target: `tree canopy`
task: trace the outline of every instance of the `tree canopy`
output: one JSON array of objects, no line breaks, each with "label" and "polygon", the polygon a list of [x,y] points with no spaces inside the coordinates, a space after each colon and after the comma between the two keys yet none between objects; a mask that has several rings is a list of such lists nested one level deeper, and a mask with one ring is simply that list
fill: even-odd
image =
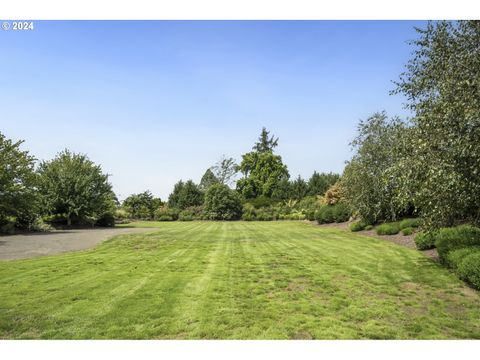
[{"label": "tree canopy", "polygon": [[108,175],[103,173],[100,166],[93,163],[86,155],[73,153],[68,150],[64,150],[51,161],[43,161],[39,167],[39,188],[47,214],[60,214],[66,217],[68,225],[74,223],[94,223],[106,213],[113,211],[115,204],[115,197],[111,185],[108,181]]},{"label": "tree canopy", "polygon": [[131,218],[136,219],[152,219],[155,211],[163,204],[160,198],[155,198],[150,191],[145,191],[138,194],[133,194],[129,196],[124,200],[122,205],[128,213]]},{"label": "tree canopy", "polygon": [[278,136],[276,139],[274,135],[270,136],[269,137],[270,132],[265,129],[267,128],[263,127],[260,135],[258,140],[253,147],[253,150],[260,153],[267,152],[273,152],[273,149],[278,146]]},{"label": "tree canopy", "polygon": [[362,218],[373,223],[383,219],[394,220],[403,210],[396,200],[399,190],[399,184],[394,174],[395,165],[403,155],[398,149],[397,142],[405,128],[405,124],[397,118],[389,119],[384,112],[374,114],[366,120],[360,122],[357,129],[357,135],[351,144],[355,153],[352,159],[347,163],[342,176],[342,183],[346,191],[346,197],[350,205],[359,212]]},{"label": "tree canopy", "polygon": [[226,185],[230,186],[234,178],[238,171],[238,166],[233,158],[223,155],[212,168],[215,176],[220,183]]},{"label": "tree canopy", "polygon": [[20,147],[23,141],[14,142],[0,133],[0,225],[6,221],[8,217],[14,217],[15,221],[28,222],[32,221],[38,210],[38,194],[36,193],[37,179],[36,175],[34,171],[35,158],[26,151],[22,151]]},{"label": "tree canopy", "polygon": [[199,188],[202,190],[206,190],[211,186],[220,182],[211,169],[212,168],[208,168],[205,172],[201,179],[201,180],[199,184]]},{"label": "tree canopy", "polygon": [[408,140],[408,171],[405,171],[405,182],[411,184],[413,191],[408,194],[429,224],[435,227],[450,225],[462,219],[469,219],[475,222],[480,222],[480,145],[480,21],[461,21],[455,22],[430,22],[425,29],[417,29],[419,38],[411,42],[415,48],[414,53],[399,81],[395,93],[400,93],[408,98],[408,107],[414,114]]},{"label": "tree canopy", "polygon": [[242,156],[242,161],[239,168],[244,177],[237,181],[237,190],[246,198],[253,198],[261,196],[271,197],[277,187],[282,180],[288,179],[289,175],[286,165],[283,164],[281,157],[270,152],[250,152]]},{"label": "tree canopy", "polygon": [[203,194],[198,185],[197,185],[191,180],[184,182],[181,180],[174,185],[173,192],[169,195],[168,205],[173,208],[181,209],[185,209],[189,207],[203,205]]},{"label": "tree canopy", "polygon": [[238,193],[227,186],[223,184],[214,184],[206,190],[204,210],[207,219],[214,220],[232,220],[239,219],[242,214],[242,205],[240,197]]}]

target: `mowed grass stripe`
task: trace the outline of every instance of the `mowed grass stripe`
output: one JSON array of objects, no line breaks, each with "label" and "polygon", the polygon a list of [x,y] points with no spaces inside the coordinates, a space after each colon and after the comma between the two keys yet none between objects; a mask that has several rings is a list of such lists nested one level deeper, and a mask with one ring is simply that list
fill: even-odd
[{"label": "mowed grass stripe", "polygon": [[153,233],[123,235],[108,241],[91,250],[36,259],[0,262],[0,338],[50,338],[219,339],[400,338],[480,338],[479,292],[471,290],[446,270],[433,263],[418,252],[376,239],[299,222],[188,222],[184,223],[148,223],[159,228]]}]

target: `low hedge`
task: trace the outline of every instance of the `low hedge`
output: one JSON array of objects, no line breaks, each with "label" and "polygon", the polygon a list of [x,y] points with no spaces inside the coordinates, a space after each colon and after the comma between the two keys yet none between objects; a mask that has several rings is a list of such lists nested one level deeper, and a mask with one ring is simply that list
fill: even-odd
[{"label": "low hedge", "polygon": [[435,244],[441,261],[446,263],[446,258],[448,253],[453,250],[473,246],[480,246],[480,228],[468,225],[463,225],[451,228],[441,228],[435,236],[436,239]]},{"label": "low hedge", "polygon": [[412,235],[414,231],[414,228],[412,227],[405,227],[407,228],[403,228],[401,231],[404,236]]},{"label": "low hedge", "polygon": [[335,219],[333,210],[333,206],[327,205],[326,205],[317,210],[315,217],[316,219],[319,224],[331,223],[335,222]]},{"label": "low hedge", "polygon": [[180,211],[179,209],[171,208],[167,206],[162,206],[155,210],[154,215],[154,220],[161,221],[173,221],[178,220],[179,215]]},{"label": "low hedge", "polygon": [[351,211],[348,205],[344,203],[338,203],[334,205],[325,205],[321,207],[317,210],[315,214],[315,218],[319,224],[331,223],[335,222],[337,223],[344,222],[348,221],[351,215]]},{"label": "low hedge", "polygon": [[434,248],[436,239],[435,234],[430,232],[428,233],[421,232],[416,235],[414,239],[417,249],[422,250],[426,250]]},{"label": "low hedge", "polygon": [[470,249],[471,253],[467,255],[461,260],[457,267],[457,272],[460,278],[466,281],[478,289],[480,289],[480,249]]},{"label": "low hedge", "polygon": [[363,221],[361,220],[354,222],[350,225],[350,229],[352,232],[356,232],[364,230],[368,225]]},{"label": "low hedge", "polygon": [[399,225],[401,230],[405,229],[406,228],[417,228],[421,226],[422,222],[423,221],[419,218],[408,218],[403,220],[402,220]]},{"label": "low hedge", "polygon": [[380,225],[376,227],[376,233],[379,235],[394,235],[399,233],[400,229],[399,223],[393,222],[391,223],[385,223]]},{"label": "low hedge", "polygon": [[454,270],[457,270],[459,265],[464,258],[474,252],[476,252],[480,251],[480,247],[468,247],[466,248],[462,248],[450,251],[446,256],[445,261],[445,265],[446,265]]}]

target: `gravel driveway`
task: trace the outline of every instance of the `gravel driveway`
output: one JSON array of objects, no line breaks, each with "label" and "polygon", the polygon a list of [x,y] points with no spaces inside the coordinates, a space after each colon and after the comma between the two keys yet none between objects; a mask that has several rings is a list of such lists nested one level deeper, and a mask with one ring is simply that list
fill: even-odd
[{"label": "gravel driveway", "polygon": [[145,228],[105,228],[103,229],[86,229],[62,230],[46,233],[35,233],[6,236],[0,236],[0,260],[18,259],[49,255],[91,248],[99,243],[116,235],[131,233],[152,232],[159,229]]}]

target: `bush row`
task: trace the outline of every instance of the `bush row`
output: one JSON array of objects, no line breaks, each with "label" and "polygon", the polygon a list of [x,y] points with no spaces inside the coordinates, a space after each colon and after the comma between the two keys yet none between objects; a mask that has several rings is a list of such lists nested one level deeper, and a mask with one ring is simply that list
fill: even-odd
[{"label": "bush row", "polygon": [[480,228],[468,225],[462,225],[457,227],[447,228],[443,228],[435,232],[419,233],[415,238],[415,242],[418,249],[423,250],[436,247],[442,264],[455,271],[460,278],[466,281],[480,290]]},{"label": "bush row", "polygon": [[336,223],[345,222],[349,220],[352,214],[350,208],[344,203],[338,203],[334,205],[325,205],[316,210],[315,214],[315,218],[319,224],[333,223],[336,222]]},{"label": "bush row", "polygon": [[[408,218],[398,222],[394,222],[384,223],[379,225],[375,227],[375,230],[378,235],[392,235],[397,234],[401,231],[403,235],[407,236],[413,234],[420,225],[421,227],[421,220],[417,218]],[[364,220],[357,220],[350,225],[350,230],[353,232],[365,230],[369,230],[373,229],[373,225]]]}]

